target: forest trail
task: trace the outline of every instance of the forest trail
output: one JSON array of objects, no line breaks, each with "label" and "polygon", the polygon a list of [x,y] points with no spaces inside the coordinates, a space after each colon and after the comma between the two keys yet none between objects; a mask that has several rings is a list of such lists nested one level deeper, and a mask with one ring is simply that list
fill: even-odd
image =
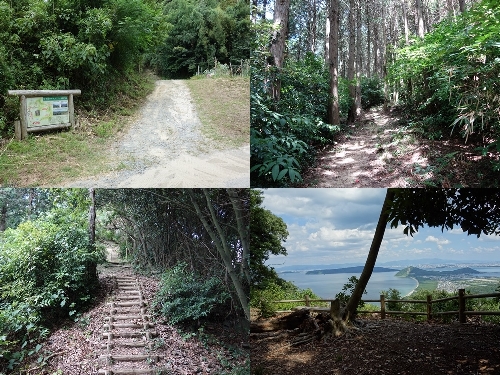
[{"label": "forest trail", "polygon": [[107,260],[113,262],[99,265],[98,270],[101,287],[96,293],[98,302],[89,310],[76,318],[75,322],[67,322],[48,336],[39,353],[45,358],[41,367],[35,360],[29,366],[28,374],[62,374],[83,375],[94,374],[108,375],[133,374],[154,375],[158,373],[166,373],[174,375],[189,374],[221,374],[223,361],[230,361],[231,353],[221,344],[207,345],[191,335],[186,336],[177,328],[158,317],[153,318],[152,304],[156,293],[160,287],[158,278],[136,274],[130,265],[119,259],[116,244],[110,242],[105,244]]},{"label": "forest trail", "polygon": [[350,127],[341,137],[336,144],[321,152],[317,158],[317,166],[306,172],[304,177],[303,187],[409,187],[415,177],[413,171],[416,166],[424,170],[429,164],[426,156],[427,148],[419,143],[413,134],[405,129],[400,127],[397,115],[390,112],[386,113],[380,109],[372,109],[362,114],[360,120]]},{"label": "forest trail", "polygon": [[204,137],[201,131],[202,126],[192,102],[190,91],[182,80],[158,80],[154,91],[148,98],[124,136],[113,144],[108,153],[110,161],[116,166],[113,173],[82,180],[63,183],[63,187],[128,187],[132,188],[151,187],[174,187],[183,188],[206,187],[249,187],[249,164],[250,152],[249,145],[233,149],[217,150],[215,145]]}]

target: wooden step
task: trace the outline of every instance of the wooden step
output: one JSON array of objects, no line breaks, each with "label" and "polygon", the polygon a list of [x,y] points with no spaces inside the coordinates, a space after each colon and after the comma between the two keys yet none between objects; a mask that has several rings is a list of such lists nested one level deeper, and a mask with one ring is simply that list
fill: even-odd
[{"label": "wooden step", "polygon": [[121,328],[129,328],[142,329],[146,330],[150,328],[154,328],[154,324],[148,323],[141,324],[123,323],[116,323],[109,325],[110,324],[105,324],[102,326],[106,329],[112,329],[110,330]]},{"label": "wooden step", "polygon": [[155,355],[101,355],[99,359],[105,361],[109,364],[111,364],[116,361],[128,361],[133,362],[144,361],[148,360],[151,362],[158,362],[159,360],[159,356]]},{"label": "wooden step", "polygon": [[[107,375],[154,375],[158,373],[158,371],[163,371],[159,369],[152,370],[154,369],[132,369],[110,370],[104,370],[102,369],[98,371],[98,374]],[[164,370],[167,374],[168,373],[166,369]]]},{"label": "wooden step", "polygon": [[147,305],[143,302],[111,302],[110,304],[112,308],[119,307],[144,307]]},{"label": "wooden step", "polygon": [[151,318],[150,317],[149,315],[114,315],[111,317],[106,317],[106,319],[110,321],[121,320],[144,319],[143,320],[143,321],[147,321]]},{"label": "wooden step", "polygon": [[146,338],[154,336],[158,336],[156,331],[152,331],[130,332],[123,332],[117,331],[119,332],[102,332],[102,334],[104,338],[108,338],[110,340],[115,337],[126,338],[134,338],[146,336]]},{"label": "wooden step", "polygon": [[124,347],[147,348],[151,349],[153,343],[149,342],[143,341],[141,342],[116,342],[104,344],[101,344],[101,348],[109,350],[113,349],[115,347]]},{"label": "wooden step", "polygon": [[[147,314],[146,308],[135,309],[127,308],[123,308],[119,311],[116,307],[112,307],[111,311],[109,312],[112,314],[119,314],[117,313],[124,314],[126,313],[131,314]],[[124,311],[120,311],[122,310],[126,310],[126,312]]]},{"label": "wooden step", "polygon": [[116,296],[116,299],[125,300],[137,300],[142,301],[142,296],[140,295],[131,295],[127,296]]}]

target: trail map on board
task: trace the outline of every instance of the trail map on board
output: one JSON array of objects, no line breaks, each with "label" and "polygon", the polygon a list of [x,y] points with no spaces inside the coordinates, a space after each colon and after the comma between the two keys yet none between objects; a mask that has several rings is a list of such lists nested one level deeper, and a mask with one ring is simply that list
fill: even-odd
[{"label": "trail map on board", "polygon": [[69,123],[68,96],[57,96],[55,97],[43,97],[27,98],[27,128]]}]

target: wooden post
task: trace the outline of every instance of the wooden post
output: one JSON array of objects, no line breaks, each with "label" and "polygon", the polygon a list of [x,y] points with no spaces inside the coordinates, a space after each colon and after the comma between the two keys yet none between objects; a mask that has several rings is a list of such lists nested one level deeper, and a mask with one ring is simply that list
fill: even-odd
[{"label": "wooden post", "polygon": [[20,99],[20,113],[21,133],[21,139],[26,139],[27,137],[27,120],[26,116],[27,110],[27,105],[26,96],[21,94]]},{"label": "wooden post", "polygon": [[381,312],[381,319],[385,319],[386,314],[385,307],[385,297],[384,295],[380,295]]},{"label": "wooden post", "polygon": [[427,305],[426,303],[427,309],[427,320],[429,323],[432,318],[432,305],[431,300],[432,302],[432,297],[431,295],[427,295]]},{"label": "wooden post", "polygon": [[305,303],[308,308],[310,305],[310,299],[308,295],[305,295]]},{"label": "wooden post", "polygon": [[15,136],[16,140],[21,140],[22,138],[21,128],[21,124],[19,120],[17,120],[14,122],[15,132]]},{"label": "wooden post", "polygon": [[75,126],[74,106],[73,98],[73,94],[69,94],[68,101],[69,119],[71,126]]},{"label": "wooden post", "polygon": [[458,293],[459,301],[459,322],[463,324],[464,323],[466,322],[465,309],[465,297],[464,299],[465,293],[465,289],[459,289],[459,295]]},{"label": "wooden post", "polygon": [[330,311],[330,315],[334,321],[339,320],[340,318],[340,301],[337,299],[336,299],[331,302]]}]

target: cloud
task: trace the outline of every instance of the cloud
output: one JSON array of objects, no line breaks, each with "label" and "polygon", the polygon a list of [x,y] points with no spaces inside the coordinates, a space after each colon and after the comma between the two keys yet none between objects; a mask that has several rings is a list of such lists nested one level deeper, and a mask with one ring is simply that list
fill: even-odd
[{"label": "cloud", "polygon": [[438,248],[442,249],[442,245],[446,245],[451,243],[450,242],[448,239],[440,239],[435,237],[431,235],[432,236],[428,236],[425,240],[427,242],[435,242],[438,246]]}]

